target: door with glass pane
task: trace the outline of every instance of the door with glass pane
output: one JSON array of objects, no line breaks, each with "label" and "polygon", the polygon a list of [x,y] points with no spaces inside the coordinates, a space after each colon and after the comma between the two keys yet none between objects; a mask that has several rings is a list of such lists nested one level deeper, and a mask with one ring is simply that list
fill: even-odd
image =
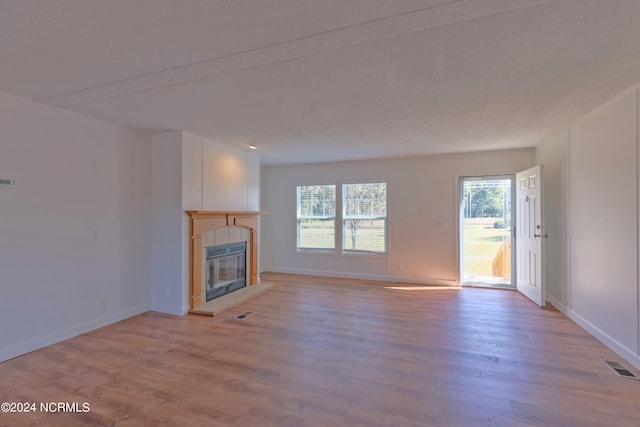
[{"label": "door with glass pane", "polygon": [[514,175],[501,175],[497,176],[473,176],[460,178],[460,250],[461,284],[466,285],[482,285],[504,287],[514,287],[514,249],[512,219],[513,219],[514,179]]}]

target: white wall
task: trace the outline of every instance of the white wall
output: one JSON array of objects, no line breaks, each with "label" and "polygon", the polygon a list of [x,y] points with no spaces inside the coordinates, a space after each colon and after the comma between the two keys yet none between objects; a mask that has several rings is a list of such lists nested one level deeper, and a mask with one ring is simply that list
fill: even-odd
[{"label": "white wall", "polygon": [[543,166],[543,186],[544,194],[543,231],[551,237],[542,240],[544,257],[544,271],[545,295],[547,299],[551,298],[564,304],[568,304],[569,294],[566,284],[568,280],[568,250],[567,246],[568,232],[567,216],[568,212],[568,167],[569,145],[569,130],[564,130],[551,136],[535,148],[535,163]]},{"label": "white wall", "polygon": [[[456,219],[458,177],[463,175],[513,173],[533,166],[533,149],[524,149],[479,153],[301,165],[263,166],[261,174],[261,188],[262,210],[269,213],[262,216],[262,271],[271,271],[391,280],[438,284],[457,284],[459,277]],[[387,255],[323,254],[296,251],[296,185],[306,185],[356,182],[361,181],[379,180],[388,182],[388,251]]]},{"label": "white wall", "polygon": [[245,152],[187,132],[182,132],[183,157],[182,161],[183,177],[183,209],[188,210],[226,210],[255,211],[259,210],[260,170],[258,157],[250,152]]},{"label": "white wall", "polygon": [[157,311],[180,315],[189,310],[189,255],[190,233],[188,216],[185,210],[259,210],[260,171],[258,158],[251,153],[239,150],[184,131],[175,131],[153,134],[153,157],[154,185],[153,200],[154,210],[152,286],[152,308]]},{"label": "white wall", "polygon": [[[549,239],[550,252],[558,254],[557,258],[546,256],[547,267],[556,273],[546,278],[552,282],[547,296],[553,304],[582,326],[640,369],[639,329],[638,224],[638,175],[638,123],[640,119],[638,108],[638,87],[634,87],[577,121],[566,131],[543,142],[536,150],[536,158],[554,173],[546,177],[549,181],[545,188],[551,187],[554,191],[547,191],[545,197],[547,215],[557,224],[568,230]],[[557,265],[566,260],[567,268]]]},{"label": "white wall", "polygon": [[15,178],[16,187],[0,189],[0,361],[148,310],[150,297],[151,229],[149,218],[151,211],[151,143],[149,135],[66,111],[47,107],[0,93],[0,177]]},{"label": "white wall", "polygon": [[152,231],[152,263],[151,267],[152,287],[151,308],[156,311],[175,314],[182,314],[185,303],[181,287],[182,279],[181,263],[175,261],[181,259],[182,253],[182,233],[181,222],[183,213],[181,207],[182,200],[181,131],[154,134],[152,138]]}]

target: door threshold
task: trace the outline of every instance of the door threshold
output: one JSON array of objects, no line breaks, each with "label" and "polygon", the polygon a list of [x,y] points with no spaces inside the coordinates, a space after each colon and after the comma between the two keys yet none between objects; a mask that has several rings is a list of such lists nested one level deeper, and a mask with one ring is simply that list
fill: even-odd
[{"label": "door threshold", "polygon": [[511,290],[517,290],[516,286],[512,285],[497,284],[477,283],[462,283],[461,286],[464,287],[488,288],[492,289]]}]

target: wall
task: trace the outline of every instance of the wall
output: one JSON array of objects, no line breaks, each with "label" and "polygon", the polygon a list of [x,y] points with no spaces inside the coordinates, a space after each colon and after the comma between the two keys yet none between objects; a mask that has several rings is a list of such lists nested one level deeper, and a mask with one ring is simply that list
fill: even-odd
[{"label": "wall", "polygon": [[[563,312],[633,364],[640,369],[640,350],[638,260],[638,201],[638,125],[639,119],[638,98],[638,87],[634,87],[577,121],[566,131],[544,141],[536,148],[536,158],[544,165],[548,182],[545,188],[554,190],[545,194],[546,212],[553,222],[567,230],[549,241],[546,262],[552,273],[546,277],[551,283],[548,294],[549,300]],[[566,261],[566,268],[557,265]]]},{"label": "wall", "polygon": [[185,210],[259,210],[260,200],[260,176],[259,161],[256,156],[184,131],[174,131],[153,134],[153,154],[154,187],[153,200],[154,210],[152,288],[152,308],[157,311],[178,315],[185,314],[189,308],[190,289],[189,276],[190,257],[189,249],[190,239],[189,218]]},{"label": "wall", "polygon": [[[512,173],[531,167],[533,163],[533,149],[524,149],[479,153],[301,165],[263,166],[261,173],[261,188],[262,210],[269,212],[262,216],[262,270],[283,272],[404,281],[437,284],[456,284],[459,279],[459,265],[457,249],[457,205],[458,177],[462,175]],[[325,254],[296,251],[296,185],[306,185],[356,182],[360,180],[380,180],[388,182],[388,251],[387,255]]]},{"label": "wall", "polygon": [[151,210],[151,136],[116,125],[34,103],[0,93],[0,177],[15,178],[16,187],[0,189],[0,361],[7,359],[148,310],[150,294],[151,228],[148,220]]},{"label": "wall", "polygon": [[258,157],[250,152],[245,152],[187,132],[182,132],[183,208],[187,210],[259,210],[260,200],[259,196],[260,186],[260,169]]},{"label": "wall", "polygon": [[566,305],[569,300],[568,288],[566,284],[568,280],[568,250],[567,246],[568,236],[568,226],[567,222],[568,208],[568,180],[569,130],[564,130],[548,138],[535,148],[535,164],[543,166],[543,220],[544,232],[551,237],[542,240],[544,261],[544,270],[545,296]]},{"label": "wall", "polygon": [[152,210],[151,214],[152,232],[152,258],[151,271],[152,283],[151,306],[153,310],[173,314],[182,314],[184,302],[181,288],[178,284],[182,281],[181,265],[174,260],[180,259],[182,255],[182,237],[181,224],[183,212],[181,208],[182,192],[181,141],[182,133],[178,131],[154,134],[152,138]]}]

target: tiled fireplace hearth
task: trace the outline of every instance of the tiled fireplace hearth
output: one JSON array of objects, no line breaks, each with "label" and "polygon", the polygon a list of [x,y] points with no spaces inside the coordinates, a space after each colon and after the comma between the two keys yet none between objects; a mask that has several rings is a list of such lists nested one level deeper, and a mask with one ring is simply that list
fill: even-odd
[{"label": "tiled fireplace hearth", "polygon": [[207,308],[209,302],[226,298],[246,287],[250,287],[258,283],[257,256],[258,217],[260,213],[251,211],[186,211],[191,220],[191,249],[190,253],[191,265],[190,275],[191,287],[190,309],[192,313],[203,314],[211,314]]}]

